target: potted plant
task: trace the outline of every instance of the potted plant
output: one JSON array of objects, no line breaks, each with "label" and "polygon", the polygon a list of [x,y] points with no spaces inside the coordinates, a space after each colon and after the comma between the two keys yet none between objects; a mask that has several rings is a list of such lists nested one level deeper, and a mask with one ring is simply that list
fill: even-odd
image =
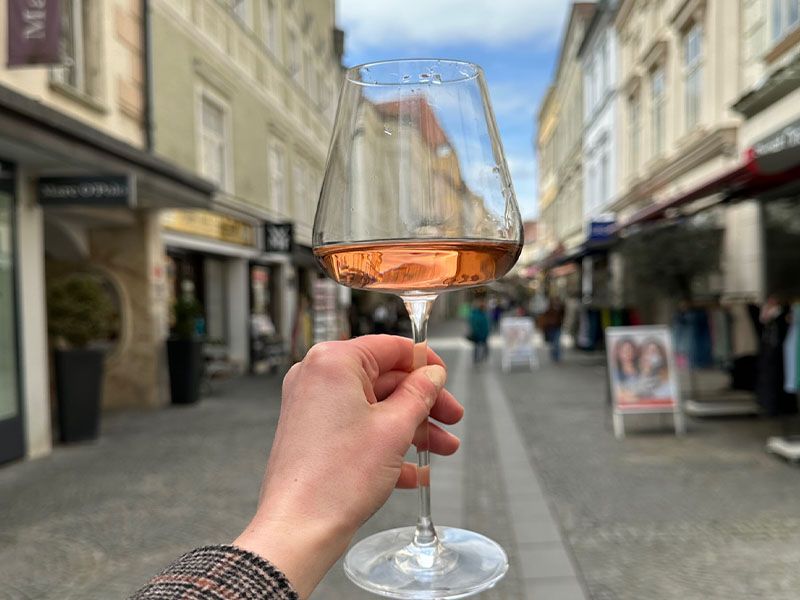
[{"label": "potted plant", "polygon": [[108,341],[116,318],[114,305],[98,276],[83,272],[70,274],[59,278],[49,284],[47,294],[48,332],[52,341],[60,439],[64,442],[73,442],[96,439],[98,435],[104,368],[105,349],[101,344]]},{"label": "potted plant", "polygon": [[183,285],[183,292],[173,305],[174,324],[172,330],[172,335],[167,344],[171,399],[173,404],[190,404],[198,401],[203,370],[203,343],[201,339],[198,324],[203,314],[202,307],[195,297],[192,282],[184,282],[190,285]]}]

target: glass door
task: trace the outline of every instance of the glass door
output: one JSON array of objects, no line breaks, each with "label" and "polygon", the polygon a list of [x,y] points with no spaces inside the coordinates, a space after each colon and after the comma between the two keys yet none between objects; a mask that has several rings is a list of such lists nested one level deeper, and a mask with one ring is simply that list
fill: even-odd
[{"label": "glass door", "polygon": [[19,379],[17,315],[15,264],[15,227],[13,197],[14,183],[12,173],[0,162],[0,463],[20,458],[24,455],[23,427],[20,411],[20,392]]}]

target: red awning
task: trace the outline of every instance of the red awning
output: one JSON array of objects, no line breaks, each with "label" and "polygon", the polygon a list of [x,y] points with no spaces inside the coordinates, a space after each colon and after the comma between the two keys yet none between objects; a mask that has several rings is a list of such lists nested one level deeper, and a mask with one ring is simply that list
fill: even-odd
[{"label": "red awning", "polygon": [[721,201],[749,196],[755,197],[766,191],[800,180],[800,164],[789,169],[776,173],[765,172],[760,168],[752,148],[746,151],[742,164],[702,184],[687,192],[666,201],[643,208],[618,225],[615,231],[618,232],[635,225],[664,218],[667,212],[679,208],[697,200],[719,194]]}]

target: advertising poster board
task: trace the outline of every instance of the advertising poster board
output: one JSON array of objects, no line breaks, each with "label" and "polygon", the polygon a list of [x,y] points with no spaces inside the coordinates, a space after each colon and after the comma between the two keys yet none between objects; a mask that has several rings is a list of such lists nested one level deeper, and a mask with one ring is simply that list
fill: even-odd
[{"label": "advertising poster board", "polygon": [[525,317],[503,317],[500,321],[500,329],[503,342],[501,356],[502,370],[507,373],[514,364],[523,364],[533,368],[539,366],[534,337],[535,329],[533,318]]},{"label": "advertising poster board", "polygon": [[630,326],[626,327],[610,327],[605,330],[609,381],[613,410],[615,435],[619,438],[624,437],[623,415],[631,414],[654,413],[671,413],[674,417],[676,433],[681,434],[685,430],[679,394],[678,375],[674,359],[671,332],[666,326]]}]

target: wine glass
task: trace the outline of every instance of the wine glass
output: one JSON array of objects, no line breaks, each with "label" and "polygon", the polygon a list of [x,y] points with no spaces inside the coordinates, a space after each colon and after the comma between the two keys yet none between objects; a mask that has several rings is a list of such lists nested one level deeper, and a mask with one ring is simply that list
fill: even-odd
[{"label": "wine glass", "polygon": [[[506,274],[519,257],[522,240],[521,220],[480,66],[455,60],[424,59],[383,61],[349,68],[342,87],[313,232],[314,255],[330,277],[347,287],[396,294],[403,300],[411,319],[414,342],[414,369],[426,364],[426,326],[434,300],[442,292],[486,284]],[[419,514],[416,526],[382,532],[358,542],[345,557],[345,572],[355,584],[376,594],[395,598],[436,599],[467,597],[493,586],[506,572],[509,560],[500,545],[480,534],[453,527],[434,527],[430,513],[430,472],[427,420],[420,426],[414,438],[418,458]]]}]

